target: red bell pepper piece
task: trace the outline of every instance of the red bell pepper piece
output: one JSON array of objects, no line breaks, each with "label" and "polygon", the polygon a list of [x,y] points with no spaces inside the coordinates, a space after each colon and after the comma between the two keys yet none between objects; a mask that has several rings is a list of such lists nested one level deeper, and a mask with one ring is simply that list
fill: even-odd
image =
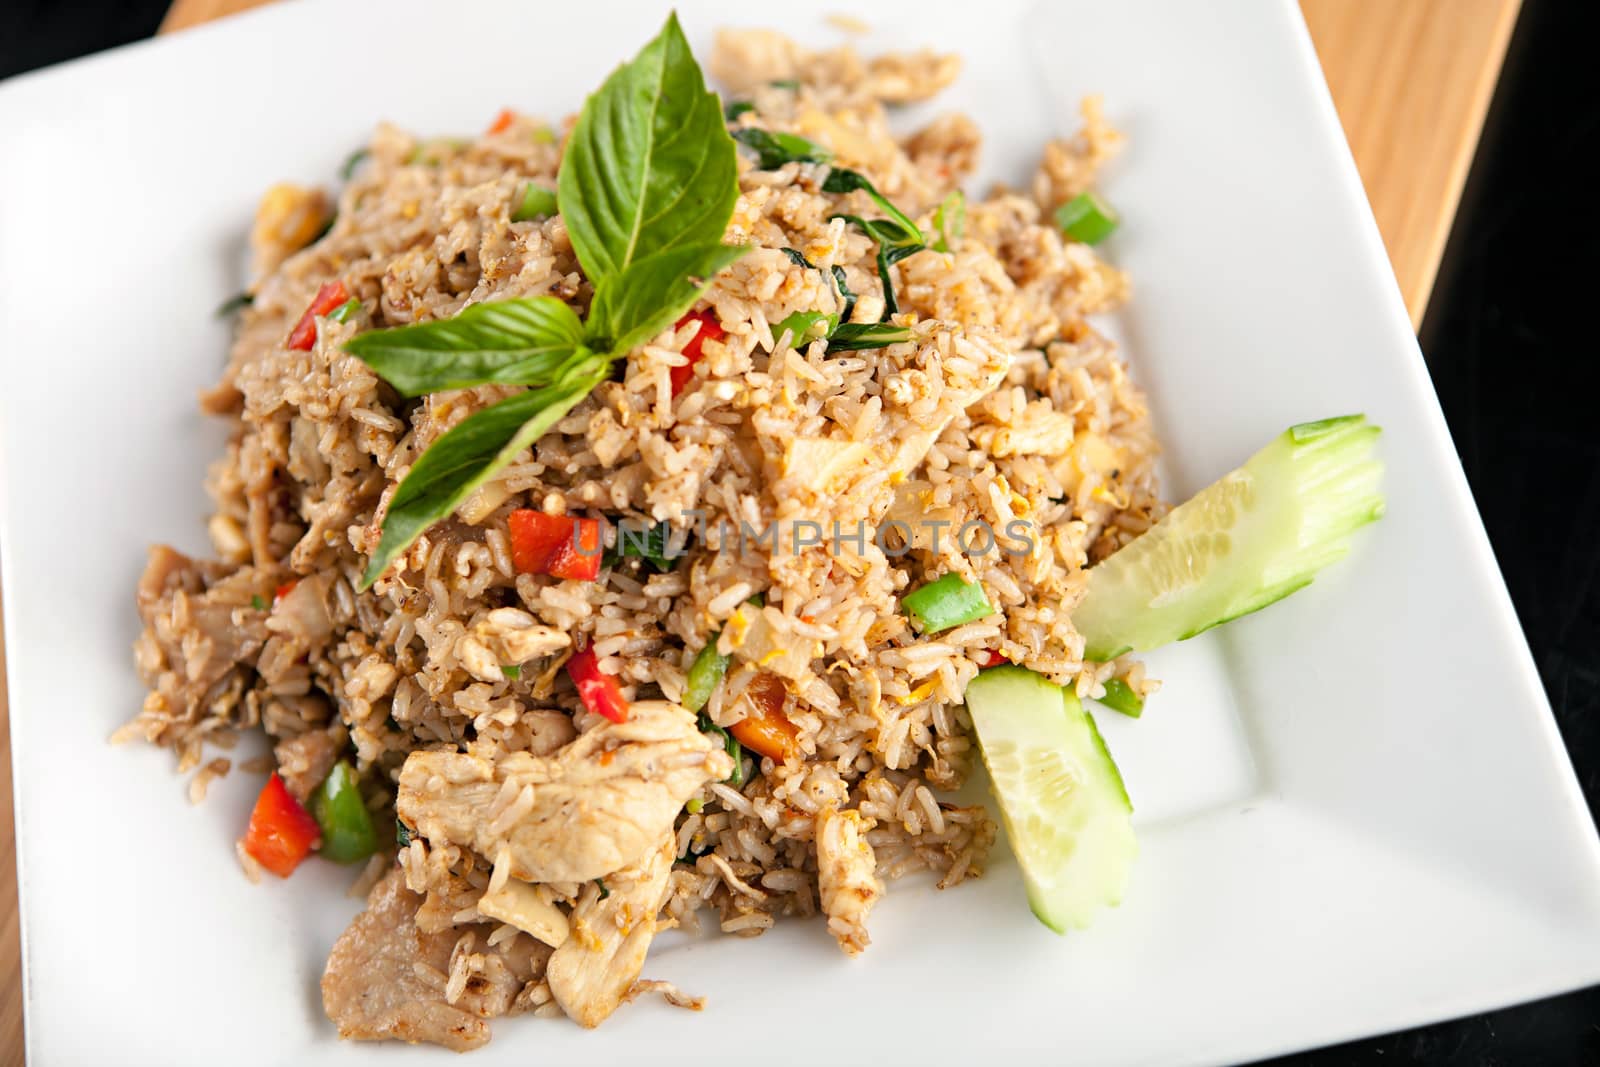
[{"label": "red bell pepper piece", "polygon": [[687,361],[684,365],[673,367],[670,372],[672,394],[675,398],[694,377],[694,365],[702,357],[702,346],[706,340],[721,340],[727,335],[713,312],[708,309],[685,314],[674,326],[680,330],[692,320],[698,320],[700,324],[699,330],[681,351]]},{"label": "red bell pepper piece", "polygon": [[629,715],[629,708],[616,677],[600,672],[597,659],[592,649],[586,648],[567,661],[566,669],[576,686],[584,706],[592,713],[600,715],[616,723],[627,722]]},{"label": "red bell pepper piece", "polygon": [[294,350],[308,351],[313,348],[317,337],[316,318],[330,313],[350,299],[345,284],[341,280],[324,284],[319,290],[311,304],[292,330],[287,341],[287,347]]},{"label": "red bell pepper piece", "polygon": [[486,132],[491,135],[500,133],[509,128],[514,118],[514,114],[508,107],[500,111]]},{"label": "red bell pepper piece", "polygon": [[563,543],[571,540],[573,524],[569,517],[552,515],[533,509],[517,509],[511,513],[508,520],[512,557],[515,568],[519,573],[540,574],[546,573],[551,557]]},{"label": "red bell pepper piece", "polygon": [[299,583],[299,579],[292,579],[276,587],[273,598],[274,602],[278,601],[289,595],[296,587]]},{"label": "red bell pepper piece", "polygon": [[997,651],[992,650],[985,650],[979,657],[980,666],[984,668],[991,668],[1010,661],[1006,657]]},{"label": "red bell pepper piece", "polygon": [[592,581],[599,575],[602,555],[600,521],[593,519],[577,519],[567,516],[549,515],[533,509],[516,509],[508,518],[514,567],[521,573],[552,575],[559,578]]},{"label": "red bell pepper piece", "polygon": [[593,581],[598,577],[602,560],[600,521],[593,519],[570,520],[569,534],[552,553],[545,567],[545,572],[557,578]]},{"label": "red bell pepper piece", "polygon": [[320,838],[320,828],[314,819],[289,792],[275,772],[270,777],[255,804],[243,842],[244,850],[265,868],[280,877],[286,878],[317,844]]}]

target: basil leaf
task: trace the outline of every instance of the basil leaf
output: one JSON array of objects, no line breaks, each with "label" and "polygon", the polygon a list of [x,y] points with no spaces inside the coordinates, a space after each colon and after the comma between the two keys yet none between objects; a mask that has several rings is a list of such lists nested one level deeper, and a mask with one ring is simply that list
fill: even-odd
[{"label": "basil leaf", "polygon": [[831,169],[822,186],[822,192],[838,194],[859,190],[865,192],[873,202],[899,225],[907,236],[916,235],[915,240],[922,241],[923,237],[915,222],[907,216],[877,190],[866,177],[853,170],[835,167]]},{"label": "basil leaf", "polygon": [[826,163],[834,157],[829,150],[803,137],[789,133],[765,130],[757,127],[745,127],[733,132],[733,138],[757,152],[759,168],[765,170],[776,169],[790,162]]},{"label": "basil leaf", "polygon": [[218,317],[226,317],[254,304],[254,294],[248,291],[241,291],[219,305],[215,310],[214,314]]},{"label": "basil leaf", "polygon": [[714,243],[676,248],[636,260],[621,272],[603,277],[595,284],[595,293],[586,327],[589,347],[621,354],[650,339],[675,322],[698,299],[716,273],[742,256],[748,248]]},{"label": "basil leaf", "polygon": [[938,236],[931,246],[936,251],[947,253],[951,251],[951,242],[958,242],[963,238],[966,214],[966,205],[964,195],[959,189],[951,192],[936,209],[932,217],[932,223]]},{"label": "basil leaf", "polygon": [[672,545],[672,526],[666,522],[659,522],[644,528],[629,520],[623,520],[617,526],[617,543],[605,553],[604,564],[613,567],[626,558],[641,558],[660,573],[671,571],[677,559],[683,554],[683,545]]},{"label": "basil leaf", "polygon": [[406,397],[488,383],[542,385],[549,382],[584,341],[583,327],[575,312],[556,297],[542,296],[481,303],[464,309],[453,318],[366,332],[346,341],[345,350],[359,358]]},{"label": "basil leaf", "polygon": [[753,103],[747,100],[734,100],[726,104],[724,108],[724,119],[730,123],[734,121],[741,115],[755,110]]},{"label": "basil leaf", "polygon": [[790,247],[786,247],[781,250],[786,257],[796,265],[800,266],[807,269],[818,269],[801,252],[796,249]]},{"label": "basil leaf", "polygon": [[844,269],[838,265],[833,265],[832,270],[833,280],[843,304],[839,314],[841,322],[848,322],[850,318],[856,303],[856,295],[850,290]]},{"label": "basil leaf", "polygon": [[347,182],[351,180],[359,167],[370,155],[370,149],[364,146],[353,151],[345,160],[338,171],[341,179]]},{"label": "basil leaf", "polygon": [[828,336],[828,351],[848,351],[874,349],[911,340],[911,330],[907,327],[881,323],[856,324],[846,323],[838,326]]},{"label": "basil leaf", "polygon": [[583,271],[596,286],[642,259],[690,246],[715,246],[722,239],[738,195],[736,150],[726,128],[717,96],[708,90],[674,13],[657,36],[632,61],[619,67],[586,102],[571,135],[558,178],[558,197],[570,237]]},{"label": "basil leaf", "polygon": [[451,514],[476,489],[541,436],[604,379],[609,368],[609,358],[588,353],[557,384],[521,393],[473,414],[433,442],[411,468],[391,500],[384,521],[379,545],[371,558],[359,588],[364,591],[429,527]]}]

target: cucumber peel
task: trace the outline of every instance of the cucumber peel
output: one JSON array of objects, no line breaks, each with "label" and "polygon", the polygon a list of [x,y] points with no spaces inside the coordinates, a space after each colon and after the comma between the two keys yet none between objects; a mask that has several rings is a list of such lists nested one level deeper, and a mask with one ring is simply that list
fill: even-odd
[{"label": "cucumber peel", "polygon": [[983,670],[966,688],[965,699],[993,785],[1011,846],[1022,872],[1032,910],[1043,923],[1059,933],[1086,926],[1100,908],[1120,903],[1137,849],[1131,822],[1132,807],[1120,774],[1092,720],[1073,693],[1022,667],[1007,665]]},{"label": "cucumber peel", "polygon": [[1295,425],[1243,464],[1169,513],[1151,529],[1090,570],[1087,591],[1071,617],[1086,642],[1085,658],[1103,662],[1131,650],[1146,651],[1199,633],[1269,605],[1310,583],[1317,571],[1347,554],[1351,533],[1382,515],[1385,506],[1379,487],[1383,465],[1371,455],[1380,430],[1359,414]]}]

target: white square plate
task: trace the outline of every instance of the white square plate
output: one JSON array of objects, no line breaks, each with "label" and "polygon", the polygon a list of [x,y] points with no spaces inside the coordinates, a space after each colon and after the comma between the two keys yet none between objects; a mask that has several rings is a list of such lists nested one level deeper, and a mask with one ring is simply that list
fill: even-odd
[{"label": "white square plate", "polygon": [[[505,1019],[472,1063],[696,1063],[743,1048],[771,1063],[1001,1060],[1009,1054],[1101,1065],[1229,1062],[1475,1011],[1600,980],[1600,850],[1451,446],[1303,26],[1290,0],[1219,4],[896,0],[869,8],[879,32],[865,47],[932,45],[964,54],[964,77],[938,106],[966,109],[985,129],[987,180],[1026,177],[1043,139],[1072,130],[1079,95],[1098,90],[1131,143],[1105,184],[1127,221],[1108,249],[1135,279],[1136,299],[1118,323],[1168,449],[1171,497],[1187,496],[1292,422],[1361,410],[1383,425],[1390,514],[1313,587],[1265,613],[1149,659],[1168,685],[1140,723],[1106,721],[1138,808],[1143,847],[1129,898],[1091,931],[1058,939],[1033,920],[1003,850],[986,878],[946,893],[904,885],[878,908],[866,958],[846,960],[816,923],[788,922],[754,944],[729,938],[661,945],[646,970],[711,998],[703,1016],[641,1001],[592,1034],[565,1022]],[[232,857],[255,784],[235,774],[192,809],[165,753],[104,743],[143,695],[130,663],[134,586],[148,541],[204,551],[202,473],[222,441],[193,400],[221,371],[228,331],[210,312],[238,283],[243,235],[258,192],[279,177],[325,182],[380,117],[433,133],[478,128],[503,105],[560,117],[658,28],[665,5],[398,2],[293,3],[0,85],[0,336],[3,340],[3,559],[17,788],[31,1063],[457,1063],[440,1050],[338,1043],[316,989],[326,949],[358,905],[340,896],[350,874],[312,863],[288,883],[247,884]],[[806,5],[680,0],[681,14],[698,48],[718,25],[771,24],[819,44],[838,38]]]}]

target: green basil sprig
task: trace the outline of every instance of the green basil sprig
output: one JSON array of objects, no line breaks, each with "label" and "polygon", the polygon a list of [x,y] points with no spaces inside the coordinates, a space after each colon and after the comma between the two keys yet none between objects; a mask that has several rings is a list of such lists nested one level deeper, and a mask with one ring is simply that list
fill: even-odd
[{"label": "green basil sprig", "polygon": [[759,169],[772,170],[791,162],[825,163],[831,161],[833,156],[829,150],[803,137],[785,132],[771,131],[757,127],[744,127],[733,132],[734,139],[757,152]]},{"label": "green basil sprig", "polygon": [[831,170],[822,187],[824,192],[839,194],[859,190],[865,192],[872,201],[890,217],[884,219],[868,220],[856,215],[842,214],[834,216],[854,223],[878,244],[877,265],[885,303],[882,321],[886,321],[899,310],[889,270],[894,264],[927,247],[926,237],[914,222],[878,191],[867,178],[853,170],[835,167]]},{"label": "green basil sprig", "polygon": [[558,174],[556,198],[579,262],[596,291],[587,322],[551,295],[472,305],[451,319],[367,332],[347,341],[346,348],[407,397],[483,384],[522,385],[530,388],[473,414],[434,441],[407,473],[385,511],[380,541],[361,580],[365,590],[430,526],[451,514],[475,489],[512,461],[610,375],[610,364],[675,321],[698,299],[713,276],[748,250],[721,244],[738,195],[736,147],[723,123],[720,102],[707,88],[675,15],[635,59],[619,67],[584,104]]},{"label": "green basil sprig", "polygon": [[452,318],[358,334],[345,343],[345,350],[363,360],[403,395],[407,397],[482,384],[517,384],[535,386],[548,385],[584,343],[584,326],[572,308],[553,296],[487,302],[468,307]]}]

